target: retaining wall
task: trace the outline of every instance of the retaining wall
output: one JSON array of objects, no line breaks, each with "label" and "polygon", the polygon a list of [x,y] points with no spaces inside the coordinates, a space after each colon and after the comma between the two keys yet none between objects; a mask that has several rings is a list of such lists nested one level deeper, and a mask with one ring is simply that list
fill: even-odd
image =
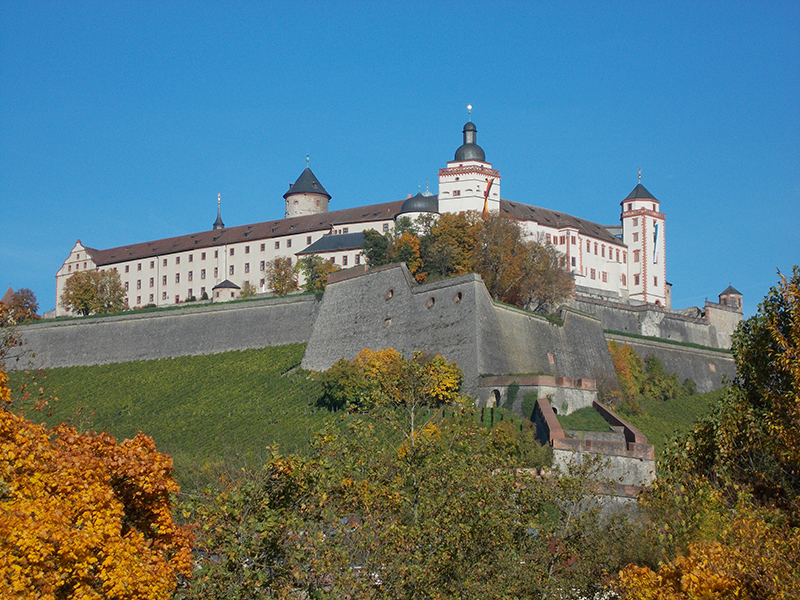
[{"label": "retaining wall", "polygon": [[308,341],[320,304],[313,295],[286,298],[275,298],[237,303],[213,304],[177,310],[146,313],[131,312],[105,317],[73,318],[52,322],[32,324],[20,327],[25,353],[34,355],[18,364],[16,368],[45,368],[89,365],[215,353]]}]

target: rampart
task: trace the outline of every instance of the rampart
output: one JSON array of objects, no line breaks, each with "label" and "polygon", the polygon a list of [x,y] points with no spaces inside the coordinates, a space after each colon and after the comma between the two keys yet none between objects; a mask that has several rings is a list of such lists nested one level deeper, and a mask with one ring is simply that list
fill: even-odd
[{"label": "rampart", "polygon": [[730,348],[732,334],[742,317],[742,313],[736,309],[718,304],[706,302],[704,312],[697,311],[696,316],[683,314],[653,305],[633,305],[585,296],[579,296],[570,301],[570,305],[580,310],[597,316],[601,321],[604,329],[701,345],[716,348]]},{"label": "rampart", "polygon": [[677,373],[681,382],[689,377],[696,383],[699,392],[707,392],[722,387],[724,378],[731,380],[736,376],[736,365],[732,354],[721,351],[674,344],[653,339],[645,339],[606,332],[606,339],[621,344],[629,344],[643,360],[650,355],[657,357],[663,365],[667,373]]},{"label": "rampart", "polygon": [[320,304],[312,295],[223,304],[212,304],[184,309],[152,312],[131,312],[106,317],[74,318],[42,323],[36,323],[21,327],[24,350],[34,356],[24,362],[26,367],[43,368],[89,365],[223,352],[308,341]]}]

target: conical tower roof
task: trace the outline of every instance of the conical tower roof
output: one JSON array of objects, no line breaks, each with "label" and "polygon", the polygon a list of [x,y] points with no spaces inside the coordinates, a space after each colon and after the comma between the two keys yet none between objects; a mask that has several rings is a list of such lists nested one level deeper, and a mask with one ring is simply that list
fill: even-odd
[{"label": "conical tower roof", "polygon": [[659,201],[640,183],[639,182],[635,188],[632,191],[622,202],[630,200],[641,199],[654,200]]},{"label": "conical tower roof", "polygon": [[283,195],[284,199],[291,195],[295,194],[310,193],[326,196],[330,201],[331,197],[320,183],[309,167],[306,167],[294,184],[290,185],[289,190]]}]

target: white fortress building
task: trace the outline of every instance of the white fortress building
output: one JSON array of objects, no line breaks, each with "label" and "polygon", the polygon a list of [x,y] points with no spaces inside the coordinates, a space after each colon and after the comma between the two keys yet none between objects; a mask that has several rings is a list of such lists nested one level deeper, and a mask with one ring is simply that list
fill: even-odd
[{"label": "white fortress building", "polygon": [[670,292],[666,277],[666,220],[658,201],[640,182],[620,203],[620,225],[605,226],[566,213],[500,198],[500,172],[487,162],[484,150],[477,143],[477,127],[470,121],[463,127],[463,143],[439,172],[438,195],[425,192],[402,200],[329,212],[330,195],[307,166],[285,194],[285,219],[228,227],[224,226],[218,201],[218,216],[210,230],[175,237],[99,250],[77,241],[56,275],[56,317],[72,314],[59,303],[66,281],[74,272],[115,269],[120,275],[129,307],[174,305],[207,294],[210,299],[220,301],[238,297],[239,289],[247,282],[262,292],[267,292],[264,271],[268,262],[278,257],[290,257],[294,263],[304,255],[317,254],[347,269],[364,263],[361,245],[364,230],[390,231],[398,217],[414,217],[426,213],[456,213],[469,210],[499,212],[522,223],[530,235],[555,246],[562,254],[562,267],[574,275],[577,295],[628,304],[670,307]]}]

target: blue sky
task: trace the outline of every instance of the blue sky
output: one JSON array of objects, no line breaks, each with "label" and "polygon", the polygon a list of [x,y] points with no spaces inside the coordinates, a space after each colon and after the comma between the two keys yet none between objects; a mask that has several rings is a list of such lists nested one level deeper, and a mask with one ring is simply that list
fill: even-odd
[{"label": "blue sky", "polygon": [[501,172],[503,198],[550,208],[606,224],[619,223],[619,203],[637,183],[637,170],[666,215],[667,275],[673,286],[673,307],[700,306],[731,284],[744,294],[746,316],[752,314],[771,285],[800,260],[800,2],[517,3],[381,2],[48,2],[4,0],[0,2],[0,200],[3,227],[0,248],[0,288],[33,288],[44,311],[55,307],[55,274],[77,238],[90,247],[105,248],[210,229],[215,218],[217,193],[222,194],[223,219],[228,226],[280,218],[283,213],[283,194],[302,171],[309,152],[312,169],[332,196],[331,209],[402,199],[431,183],[459,145],[468,102],[488,161]]}]

